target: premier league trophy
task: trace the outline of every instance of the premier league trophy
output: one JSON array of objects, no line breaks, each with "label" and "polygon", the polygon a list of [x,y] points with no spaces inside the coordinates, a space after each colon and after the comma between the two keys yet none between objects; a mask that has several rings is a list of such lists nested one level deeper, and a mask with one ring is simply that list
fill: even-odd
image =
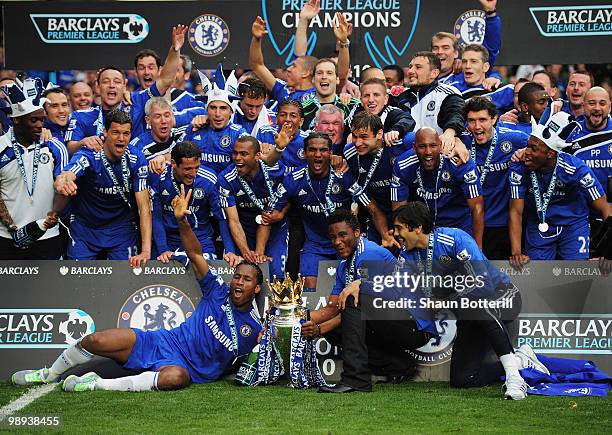
[{"label": "premier league trophy", "polygon": [[270,293],[270,304],[272,308],[270,312],[271,322],[276,328],[278,332],[274,339],[276,348],[282,357],[285,374],[289,374],[289,364],[291,352],[291,344],[292,332],[295,325],[300,323],[301,319],[307,320],[307,310],[302,304],[302,295],[304,287],[305,279],[298,274],[297,280],[293,281],[287,272],[284,280],[277,279],[275,275],[271,283],[268,279],[267,282]]}]

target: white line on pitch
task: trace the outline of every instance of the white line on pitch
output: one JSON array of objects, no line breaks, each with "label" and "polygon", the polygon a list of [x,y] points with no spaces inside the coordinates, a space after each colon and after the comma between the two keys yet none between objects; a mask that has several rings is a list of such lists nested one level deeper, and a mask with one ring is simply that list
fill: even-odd
[{"label": "white line on pitch", "polygon": [[37,399],[53,391],[58,384],[53,383],[39,386],[32,388],[18,398],[1,408],[0,409],[0,422],[16,412],[22,409]]}]

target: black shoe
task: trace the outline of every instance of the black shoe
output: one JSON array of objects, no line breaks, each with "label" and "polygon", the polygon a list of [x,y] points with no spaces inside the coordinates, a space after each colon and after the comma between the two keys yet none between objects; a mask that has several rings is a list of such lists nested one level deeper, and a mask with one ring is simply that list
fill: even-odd
[{"label": "black shoe", "polygon": [[365,390],[359,390],[349,386],[342,384],[337,384],[333,386],[324,386],[319,388],[318,392],[321,393],[342,393],[361,392],[365,392]]},{"label": "black shoe", "polygon": [[410,377],[407,375],[389,375],[387,376],[373,376],[373,382],[379,384],[400,384],[406,382],[410,380]]}]

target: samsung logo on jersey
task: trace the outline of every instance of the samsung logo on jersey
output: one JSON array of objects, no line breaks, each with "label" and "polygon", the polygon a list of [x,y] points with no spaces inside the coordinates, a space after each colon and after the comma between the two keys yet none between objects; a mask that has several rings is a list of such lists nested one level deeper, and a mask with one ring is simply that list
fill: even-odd
[{"label": "samsung logo on jersey", "polygon": [[438,199],[443,195],[447,193],[451,193],[452,189],[451,188],[441,187],[440,188],[438,192],[431,192],[425,191],[419,187],[417,189],[417,195],[422,198],[426,200]]},{"label": "samsung logo on jersey", "polygon": [[391,179],[385,179],[387,180],[374,181],[368,184],[372,187],[377,188],[382,188],[387,187],[391,185]]},{"label": "samsung logo on jersey", "polygon": [[[510,162],[505,162],[503,163],[499,163],[489,164],[487,167],[489,172],[506,171],[509,167]],[[478,169],[481,173],[485,166],[483,165],[478,165]]]},{"label": "samsung logo on jersey", "polygon": [[111,187],[93,187],[95,188],[93,189],[102,194],[109,195],[115,195],[119,194],[120,190],[117,186],[113,186]]},{"label": "samsung logo on jersey", "polygon": [[47,43],[114,43],[138,43],[144,40],[149,34],[149,25],[146,19],[136,14],[29,14],[37,32],[42,40]]},{"label": "samsung logo on jersey", "polygon": [[[174,212],[173,206],[166,204],[163,205],[163,210],[173,214]],[[193,213],[195,213],[199,211],[200,207],[201,206],[189,206],[188,209]]]},{"label": "samsung logo on jersey", "polygon": [[[323,213],[323,212],[322,208],[318,205],[311,205],[306,204],[302,205],[302,207],[307,210],[313,213]],[[344,204],[336,202],[334,203],[336,207],[341,208]]]},{"label": "samsung logo on jersey", "polygon": [[612,160],[608,159],[606,160],[585,160],[585,164],[590,168],[596,168],[605,169],[612,168]]},{"label": "samsung logo on jersey", "polygon": [[215,163],[229,163],[231,159],[230,160],[230,156],[226,155],[214,154],[202,153],[201,159],[203,161]]}]

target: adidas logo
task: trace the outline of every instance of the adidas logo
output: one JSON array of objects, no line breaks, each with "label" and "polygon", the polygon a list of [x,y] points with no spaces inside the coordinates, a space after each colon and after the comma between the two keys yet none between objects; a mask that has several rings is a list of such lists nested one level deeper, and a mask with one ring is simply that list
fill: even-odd
[{"label": "adidas logo", "polygon": [[165,196],[169,196],[171,194],[165,189],[164,189],[161,194]]},{"label": "adidas logo", "polygon": [[359,173],[365,173],[367,172],[364,168],[360,167],[359,169]]},{"label": "adidas logo", "polygon": [[0,160],[0,163],[5,163],[11,160],[10,159],[5,153],[5,156],[4,154]]},{"label": "adidas logo", "polygon": [[307,194],[307,192],[302,189],[301,189],[298,194],[298,196],[308,195]]},{"label": "adidas logo", "polygon": [[199,135],[197,135],[193,137],[195,138],[193,139],[197,140],[201,140],[201,136]]},{"label": "adidas logo", "polygon": [[244,195],[245,193],[240,189],[237,193],[236,195],[238,196],[240,195]]}]

